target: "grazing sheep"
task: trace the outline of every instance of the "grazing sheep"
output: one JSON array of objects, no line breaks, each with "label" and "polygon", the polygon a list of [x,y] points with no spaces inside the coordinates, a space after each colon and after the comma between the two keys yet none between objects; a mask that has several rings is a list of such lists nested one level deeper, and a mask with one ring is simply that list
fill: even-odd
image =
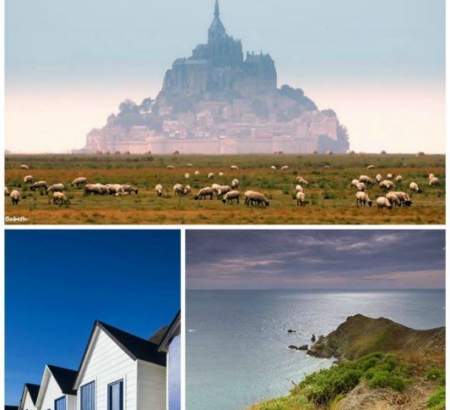
[{"label": "grazing sheep", "polygon": [[30,188],[32,191],[39,190],[47,190],[48,186],[47,182],[42,180],[40,181],[38,181],[32,184]]},{"label": "grazing sheep", "polygon": [[439,185],[439,178],[435,177],[433,177],[429,179],[429,186],[435,186]]},{"label": "grazing sheep", "polygon": [[360,191],[366,191],[367,187],[365,183],[361,182],[358,182],[356,186],[357,190]]},{"label": "grazing sheep", "polygon": [[303,185],[308,185],[308,181],[301,176],[297,176],[296,181],[298,184]]},{"label": "grazing sheep", "polygon": [[371,207],[372,206],[372,202],[366,192],[364,192],[360,191],[356,193],[356,203],[357,207],[363,207],[367,206]]},{"label": "grazing sheep", "polygon": [[406,206],[408,207],[412,205],[412,202],[410,197],[407,193],[400,191],[396,191],[398,192],[394,192],[397,197],[400,201],[401,206]]},{"label": "grazing sheep", "polygon": [[167,165],[167,169],[173,169],[176,168],[172,165]]},{"label": "grazing sheep", "polygon": [[71,185],[76,187],[77,188],[78,188],[83,185],[87,183],[87,178],[85,177],[76,177],[71,183]]},{"label": "grazing sheep", "polygon": [[173,187],[173,189],[175,196],[184,196],[184,188],[185,188],[182,184],[178,183],[176,183]]},{"label": "grazing sheep", "polygon": [[194,173],[195,177],[196,176],[200,175],[200,171],[199,170],[195,170]]},{"label": "grazing sheep", "polygon": [[434,178],[434,174],[433,173],[429,173],[428,178],[429,180],[433,178]]},{"label": "grazing sheep", "polygon": [[222,201],[225,204],[231,204],[235,201],[238,205],[240,201],[240,192],[236,190],[232,190],[228,192],[223,196]]},{"label": "grazing sheep", "polygon": [[303,186],[298,184],[299,185],[296,185],[295,189],[296,193],[300,192],[304,192],[304,190]]},{"label": "grazing sheep", "polygon": [[224,173],[222,172],[220,172],[218,173],[219,177],[223,177],[224,175]]},{"label": "grazing sheep", "polygon": [[184,194],[185,196],[190,194],[192,191],[192,189],[190,185],[186,185],[184,188]]},{"label": "grazing sheep", "polygon": [[305,203],[305,193],[301,191],[298,191],[296,195],[297,206],[303,206]]},{"label": "grazing sheep", "polygon": [[386,194],[386,197],[389,201],[393,207],[400,207],[401,205],[401,201],[396,192],[391,191]]},{"label": "grazing sheep", "polygon": [[379,183],[379,185],[380,187],[386,190],[390,190],[394,188],[395,186],[393,182],[389,180],[384,180]]},{"label": "grazing sheep", "polygon": [[395,182],[397,183],[401,183],[403,179],[404,178],[400,175],[397,175],[395,178]]},{"label": "grazing sheep", "polygon": [[358,179],[353,179],[351,183],[351,186],[354,186],[356,189],[357,187],[360,182]]},{"label": "grazing sheep", "polygon": [[240,184],[240,181],[239,180],[235,178],[236,179],[233,179],[231,183],[231,187],[234,189],[239,188]]},{"label": "grazing sheep", "polygon": [[124,184],[126,185],[122,185],[122,191],[127,194],[131,195],[133,192],[136,195],[138,195],[138,188],[134,186],[129,184]]},{"label": "grazing sheep", "polygon": [[51,201],[53,205],[59,205],[61,206],[68,203],[68,200],[66,196],[63,192],[53,192],[52,200]]},{"label": "grazing sheep", "polygon": [[417,183],[415,182],[411,182],[409,186],[410,191],[413,192],[420,193],[421,191]]},{"label": "grazing sheep", "polygon": [[207,178],[209,179],[213,179],[215,175],[213,174],[215,173],[212,172],[208,173]]},{"label": "grazing sheep", "polygon": [[359,182],[362,182],[368,185],[369,185],[373,184],[373,182],[372,178],[371,178],[366,175],[361,175],[359,178]]},{"label": "grazing sheep", "polygon": [[21,194],[20,191],[16,190],[13,190],[10,194],[11,201],[13,206],[15,206],[19,204],[21,198]]},{"label": "grazing sheep", "polygon": [[390,180],[391,179],[393,178],[393,174],[392,173],[388,173],[386,176],[386,178]]},{"label": "grazing sheep", "polygon": [[246,191],[244,195],[245,199],[245,205],[248,206],[255,206],[266,207],[270,204],[267,198],[261,193],[254,191]]},{"label": "grazing sheep", "polygon": [[232,190],[232,189],[230,186],[226,185],[221,185],[223,186],[219,186],[216,190],[215,188],[216,195],[218,199],[224,195]]},{"label": "grazing sheep", "polygon": [[51,185],[47,189],[47,193],[49,194],[55,192],[63,192],[65,188],[64,185],[65,184],[59,183]]},{"label": "grazing sheep", "polygon": [[376,167],[372,164],[369,165],[365,168],[369,169],[373,169]]},{"label": "grazing sheep", "polygon": [[289,166],[288,165],[284,165],[280,168],[282,172],[283,171],[287,171],[289,168]]},{"label": "grazing sheep", "polygon": [[185,179],[189,179],[190,177],[190,173],[185,173],[184,176]]},{"label": "grazing sheep", "polygon": [[381,196],[382,197],[378,197],[376,201],[377,207],[381,209],[382,208],[386,208],[391,209],[392,207],[392,205],[389,200],[385,197]]},{"label": "grazing sheep", "polygon": [[214,190],[210,187],[206,187],[201,189],[200,189],[194,197],[195,200],[203,200],[208,198],[211,200],[213,199],[214,195]]},{"label": "grazing sheep", "polygon": [[270,168],[272,169],[270,170],[277,170],[277,167],[274,165],[273,164]]},{"label": "grazing sheep", "polygon": [[21,164],[20,167],[20,168],[24,170],[28,170],[29,168],[29,166],[25,164]]},{"label": "grazing sheep", "polygon": [[186,166],[189,167],[193,167],[193,164],[191,163],[187,163]]},{"label": "grazing sheep", "polygon": [[159,184],[157,184],[154,189],[157,196],[160,197],[163,195],[163,185]]},{"label": "grazing sheep", "polygon": [[28,175],[26,176],[25,176],[23,180],[24,180],[24,183],[32,183],[33,181],[33,177],[32,175]]},{"label": "grazing sheep", "polygon": [[114,195],[118,196],[124,193],[125,192],[122,185],[120,184],[106,184],[105,187],[109,195]]},{"label": "grazing sheep", "polygon": [[231,165],[230,168],[232,170],[239,170],[239,166],[235,165]]},{"label": "grazing sheep", "polygon": [[383,179],[381,174],[377,174],[375,178],[376,182],[379,183],[383,180],[381,179]]},{"label": "grazing sheep", "polygon": [[109,193],[108,187],[107,186],[102,184],[97,183],[95,184],[86,184],[84,188],[84,195],[92,195],[90,194],[97,195],[104,195],[108,193]]}]

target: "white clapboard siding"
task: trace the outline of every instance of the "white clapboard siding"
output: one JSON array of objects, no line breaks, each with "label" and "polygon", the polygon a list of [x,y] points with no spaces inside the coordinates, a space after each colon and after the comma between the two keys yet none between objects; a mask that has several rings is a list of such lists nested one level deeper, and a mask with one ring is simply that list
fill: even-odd
[{"label": "white clapboard siding", "polygon": [[81,404],[81,386],[87,383],[95,381],[96,410],[107,410],[107,384],[123,379],[124,387],[124,410],[137,410],[136,383],[137,375],[136,366],[136,362],[128,355],[100,328],[97,337],[94,341],[94,345],[90,356],[87,361],[86,366],[81,378],[78,391],[77,409],[80,410]]},{"label": "white clapboard siding", "polygon": [[137,379],[138,383],[138,410],[166,410],[166,371],[165,367],[139,360],[137,362],[138,375]]},{"label": "white clapboard siding", "polygon": [[55,400],[62,397],[66,397],[66,402],[67,410],[75,410],[76,408],[75,406],[76,400],[75,396],[68,395],[64,395],[56,381],[52,375],[51,375],[48,382],[42,401],[40,408],[37,410],[54,410],[55,406]]},{"label": "white clapboard siding", "polygon": [[34,403],[33,405],[33,402],[29,393],[28,390],[25,390],[25,396],[23,402],[23,407],[20,408],[20,410],[36,410],[36,407]]}]

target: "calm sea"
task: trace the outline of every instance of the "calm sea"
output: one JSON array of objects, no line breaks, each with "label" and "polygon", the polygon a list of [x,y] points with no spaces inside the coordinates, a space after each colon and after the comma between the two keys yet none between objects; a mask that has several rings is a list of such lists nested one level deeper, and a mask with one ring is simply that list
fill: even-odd
[{"label": "calm sea", "polygon": [[[188,291],[186,303],[187,352],[187,377],[186,386],[187,410],[241,410],[255,402],[285,394],[290,390],[292,383],[300,381],[305,375],[331,364],[330,360],[313,358],[300,351],[292,351],[287,348],[291,344],[309,344],[312,333],[317,335],[326,334],[333,330],[349,316],[358,313],[373,317],[382,316],[416,329],[424,329],[443,326],[445,322],[445,291],[369,291],[365,292],[321,291]],[[286,333],[289,328],[298,330],[293,334]]]}]

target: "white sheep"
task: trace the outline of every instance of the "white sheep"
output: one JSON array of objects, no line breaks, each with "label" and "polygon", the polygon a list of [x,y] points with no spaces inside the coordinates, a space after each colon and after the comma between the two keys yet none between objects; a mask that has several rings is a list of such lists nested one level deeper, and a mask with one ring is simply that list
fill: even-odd
[{"label": "white sheep", "polygon": [[397,197],[399,199],[401,207],[402,206],[408,206],[408,207],[412,205],[412,202],[410,197],[407,193],[400,191],[395,191],[397,192],[393,192]]},{"label": "white sheep", "polygon": [[392,173],[388,173],[386,176],[386,178],[390,180],[391,179],[393,178],[393,174]]},{"label": "white sheep", "polygon": [[296,196],[297,206],[303,206],[305,203],[305,197],[306,197],[304,192],[300,191],[296,193]]},{"label": "white sheep", "polygon": [[186,185],[184,188],[184,194],[185,196],[190,194],[192,191],[192,189],[190,185]]},{"label": "white sheep", "polygon": [[356,189],[359,183],[360,183],[359,179],[353,179],[351,183],[351,186],[355,187]]},{"label": "white sheep", "polygon": [[211,173],[208,173],[207,178],[209,179],[213,179],[215,175],[213,172],[209,172]]},{"label": "white sheep", "polygon": [[76,177],[71,183],[72,186],[78,187],[87,183],[87,178],[85,177]]},{"label": "white sheep", "polygon": [[381,182],[383,178],[381,174],[377,174],[375,177],[376,182],[379,183]]},{"label": "white sheep", "polygon": [[236,178],[234,179],[233,179],[231,183],[231,187],[234,189],[238,188],[240,185],[240,181]]},{"label": "white sheep", "polygon": [[364,192],[360,191],[356,193],[356,203],[357,207],[363,207],[367,206],[371,207],[372,206],[372,202],[366,192]]},{"label": "white sheep", "polygon": [[235,165],[231,165],[230,168],[232,170],[239,170],[239,166]]},{"label": "white sheep", "polygon": [[200,171],[199,170],[195,170],[194,173],[195,177],[196,176],[200,175]]},{"label": "white sheep", "polygon": [[411,182],[409,186],[410,191],[413,192],[420,193],[421,191],[417,183],[415,182]]},{"label": "white sheep", "polygon": [[396,192],[391,191],[386,194],[386,197],[389,201],[393,207],[400,206],[401,206],[401,201]]},{"label": "white sheep", "polygon": [[28,170],[30,167],[29,166],[25,164],[21,164],[20,167],[20,168],[24,170]]},{"label": "white sheep", "polygon": [[32,175],[28,175],[26,176],[25,176],[23,180],[24,180],[24,183],[32,183],[33,181],[33,177]]},{"label": "white sheep", "polygon": [[274,165],[273,164],[270,168],[270,169],[275,171],[276,169],[277,171],[277,167]]},{"label": "white sheep", "polygon": [[172,169],[176,168],[172,165],[167,165],[166,169],[167,168],[168,169]]},{"label": "white sheep", "polygon": [[182,184],[178,183],[176,183],[173,187],[173,189],[175,196],[184,196],[184,188],[185,188]]},{"label": "white sheep", "polygon": [[357,190],[360,191],[366,191],[367,187],[365,183],[361,182],[357,182],[359,183],[356,185]]},{"label": "white sheep", "polygon": [[48,186],[47,182],[43,180],[39,181],[38,181],[32,184],[30,188],[32,191],[39,190],[47,190]]},{"label": "white sheep", "polygon": [[240,198],[240,192],[237,190],[232,190],[228,192],[223,196],[222,201],[225,204],[230,204],[234,202],[234,201],[238,204],[239,204]]},{"label": "white sheep", "polygon": [[64,191],[65,187],[64,188],[64,184],[60,183],[57,183],[52,185],[47,188],[47,193],[60,192]]},{"label": "white sheep", "polygon": [[157,196],[160,197],[162,196],[164,191],[163,189],[163,185],[161,184],[157,184],[154,189]]},{"label": "white sheep", "polygon": [[189,179],[190,177],[190,173],[185,173],[184,176],[185,179]]},{"label": "white sheep", "polygon": [[284,165],[280,168],[282,172],[283,171],[287,171],[289,168],[289,166],[288,165]]},{"label": "white sheep", "polygon": [[298,184],[297,186],[296,184],[295,190],[297,193],[300,192],[304,192],[304,189],[302,185]]},{"label": "white sheep", "polygon": [[296,181],[298,184],[303,185],[307,185],[309,184],[308,181],[301,176],[297,176]]},{"label": "white sheep", "polygon": [[361,175],[359,178],[359,182],[362,182],[366,184],[373,184],[373,179],[366,175]]},{"label": "white sheep", "polygon": [[403,179],[404,178],[400,175],[397,175],[395,178],[395,182],[397,183],[401,183]]},{"label": "white sheep", "polygon": [[247,191],[246,191],[244,195],[245,199],[245,205],[248,206],[257,206],[266,207],[270,205],[269,201],[265,196],[265,195],[259,192],[255,191],[249,191],[251,190]]},{"label": "white sheep", "polygon": [[370,164],[365,168],[369,169],[373,169],[376,167],[372,164]]},{"label": "white sheep", "polygon": [[98,183],[94,184],[86,184],[84,188],[84,195],[88,195],[92,194],[97,195],[104,195],[108,193],[109,193],[108,187],[103,184]]},{"label": "white sheep", "polygon": [[128,194],[130,195],[134,193],[136,195],[138,195],[138,188],[132,185],[128,184],[123,184],[121,188],[122,193]]},{"label": "white sheep", "polygon": [[224,175],[224,173],[223,172],[219,172],[218,175],[219,177],[223,177]]},{"label": "white sheep", "polygon": [[200,189],[194,197],[195,200],[203,200],[207,198],[208,198],[211,200],[213,199],[214,195],[214,190],[210,187],[205,187],[201,189]]},{"label": "white sheep", "polygon": [[55,205],[59,205],[61,206],[67,203],[68,203],[68,201],[66,195],[62,192],[53,192],[52,201],[53,204]]},{"label": "white sheep", "polygon": [[186,166],[189,167],[193,167],[193,164],[191,163],[187,163]]},{"label": "white sheep", "polygon": [[439,183],[439,178],[434,176],[435,177],[430,178],[429,182],[429,186],[435,186],[439,185],[440,181]]},{"label": "white sheep", "polygon": [[13,206],[14,206],[18,205],[21,199],[21,195],[20,191],[16,190],[13,190],[10,194],[11,201]]},{"label": "white sheep", "polygon": [[390,202],[386,197],[381,196],[379,197],[378,197],[376,201],[377,207],[381,209],[382,208],[386,208],[390,209],[392,208],[392,204]]},{"label": "white sheep", "polygon": [[395,184],[391,181],[386,179],[386,180],[381,181],[379,184],[380,187],[386,190],[390,190],[394,188],[395,186]]}]

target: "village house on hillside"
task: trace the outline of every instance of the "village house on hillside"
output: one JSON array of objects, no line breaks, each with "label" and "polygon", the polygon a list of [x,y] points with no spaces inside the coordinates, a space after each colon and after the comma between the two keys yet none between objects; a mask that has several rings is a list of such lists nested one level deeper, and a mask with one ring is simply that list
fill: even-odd
[{"label": "village house on hillside", "polygon": [[161,329],[147,340],[134,335],[100,321],[95,322],[78,370],[73,370],[50,365],[45,367],[40,385],[25,384],[19,406],[4,406],[6,410],[180,410],[180,313],[178,313],[170,325]]}]

